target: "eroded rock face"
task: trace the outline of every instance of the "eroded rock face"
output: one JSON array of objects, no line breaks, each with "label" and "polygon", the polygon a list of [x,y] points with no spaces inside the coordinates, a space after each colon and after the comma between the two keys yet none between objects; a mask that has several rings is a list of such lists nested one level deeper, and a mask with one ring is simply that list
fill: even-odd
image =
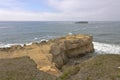
[{"label": "eroded rock face", "polygon": [[51,47],[50,53],[52,53],[53,57],[53,62],[58,64],[55,65],[57,66],[55,67],[61,68],[68,60],[68,59],[65,53],[65,48],[64,43],[60,42],[56,43],[54,43]]},{"label": "eroded rock face", "polygon": [[7,48],[0,48],[0,59],[13,58],[19,57],[28,56],[33,60],[34,60],[37,65],[37,68],[42,71],[53,75],[59,76],[60,73],[61,75],[61,71],[59,69],[65,64],[69,61],[69,58],[76,57],[80,56],[84,54],[87,54],[94,51],[92,41],[92,36],[88,35],[69,35],[64,37],[53,39],[54,40],[50,40],[46,42],[37,43],[33,43],[30,45],[25,45],[23,46],[17,45]]},{"label": "eroded rock face", "polygon": [[55,42],[51,47],[50,53],[52,53],[53,57],[53,62],[55,62],[57,67],[60,68],[67,62],[68,58],[76,57],[84,55],[90,53],[94,52],[94,50],[92,42],[92,36],[88,35],[71,35],[73,36],[68,36],[57,39],[57,41],[55,41]]}]

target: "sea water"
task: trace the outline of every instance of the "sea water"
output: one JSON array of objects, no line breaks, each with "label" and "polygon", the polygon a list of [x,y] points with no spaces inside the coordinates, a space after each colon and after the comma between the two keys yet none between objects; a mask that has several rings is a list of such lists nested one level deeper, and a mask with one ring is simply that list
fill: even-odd
[{"label": "sea water", "polygon": [[119,22],[101,21],[92,21],[88,23],[77,23],[76,25],[75,21],[15,21],[1,21],[0,24],[0,47],[9,47],[12,45],[22,44],[20,45],[26,44],[30,45],[33,42],[40,42],[42,40],[48,40],[54,38],[61,37],[59,36],[64,36],[68,34],[89,34],[93,35],[93,42],[96,54],[97,53],[105,53],[116,54],[120,54],[120,22],[118,21]]}]

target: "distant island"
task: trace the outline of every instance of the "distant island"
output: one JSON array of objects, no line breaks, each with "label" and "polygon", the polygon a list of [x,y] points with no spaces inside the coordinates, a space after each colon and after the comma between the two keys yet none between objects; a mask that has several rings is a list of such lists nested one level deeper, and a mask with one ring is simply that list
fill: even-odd
[{"label": "distant island", "polygon": [[84,24],[88,24],[88,21],[78,21],[74,23],[76,24],[80,24],[80,23]]}]

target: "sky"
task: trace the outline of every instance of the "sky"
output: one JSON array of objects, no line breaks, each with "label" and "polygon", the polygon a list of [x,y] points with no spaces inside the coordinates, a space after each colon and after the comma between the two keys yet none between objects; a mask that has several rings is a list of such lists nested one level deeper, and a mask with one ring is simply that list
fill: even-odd
[{"label": "sky", "polygon": [[0,21],[120,21],[120,0],[0,0]]}]

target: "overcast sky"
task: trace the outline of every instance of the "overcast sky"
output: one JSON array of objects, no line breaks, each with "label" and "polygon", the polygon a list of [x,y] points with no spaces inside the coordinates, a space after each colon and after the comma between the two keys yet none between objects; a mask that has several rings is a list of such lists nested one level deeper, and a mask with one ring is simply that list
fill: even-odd
[{"label": "overcast sky", "polygon": [[120,21],[120,0],[0,0],[0,21],[47,21],[67,21],[84,20],[93,21]]}]

